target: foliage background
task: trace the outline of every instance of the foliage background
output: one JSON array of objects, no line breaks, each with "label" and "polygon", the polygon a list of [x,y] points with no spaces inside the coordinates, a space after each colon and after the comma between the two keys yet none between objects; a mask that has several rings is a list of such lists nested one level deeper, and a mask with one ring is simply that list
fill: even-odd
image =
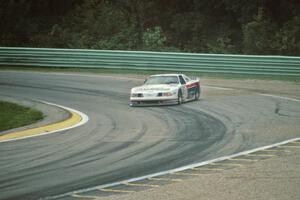
[{"label": "foliage background", "polygon": [[257,54],[300,55],[300,0],[294,0],[178,0],[0,0],[0,46],[44,47],[63,48],[106,49],[131,50],[167,51],[212,53]]}]

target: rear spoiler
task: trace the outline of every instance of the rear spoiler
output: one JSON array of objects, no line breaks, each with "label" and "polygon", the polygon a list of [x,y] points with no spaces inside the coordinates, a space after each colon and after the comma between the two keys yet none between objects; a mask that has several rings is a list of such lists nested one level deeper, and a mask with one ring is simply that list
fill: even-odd
[{"label": "rear spoiler", "polygon": [[200,78],[198,77],[191,77],[190,76],[191,80],[195,81],[199,81],[200,83]]}]

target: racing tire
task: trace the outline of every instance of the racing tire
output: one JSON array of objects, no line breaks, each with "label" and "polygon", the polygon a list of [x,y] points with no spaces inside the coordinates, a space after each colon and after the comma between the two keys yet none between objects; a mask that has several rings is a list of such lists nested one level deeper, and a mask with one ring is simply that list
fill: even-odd
[{"label": "racing tire", "polygon": [[200,90],[198,87],[196,91],[195,90],[194,99],[195,101],[199,100],[200,96]]},{"label": "racing tire", "polygon": [[132,107],[134,107],[139,104],[136,102],[129,102],[129,106]]},{"label": "racing tire", "polygon": [[178,92],[178,98],[177,102],[178,100],[178,105],[182,104],[183,100],[182,93],[180,89]]}]

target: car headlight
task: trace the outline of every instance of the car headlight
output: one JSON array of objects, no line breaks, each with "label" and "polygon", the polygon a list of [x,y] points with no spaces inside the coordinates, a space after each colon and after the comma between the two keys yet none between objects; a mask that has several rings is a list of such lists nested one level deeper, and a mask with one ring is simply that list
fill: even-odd
[{"label": "car headlight", "polygon": [[131,93],[131,97],[138,97],[138,93]]}]

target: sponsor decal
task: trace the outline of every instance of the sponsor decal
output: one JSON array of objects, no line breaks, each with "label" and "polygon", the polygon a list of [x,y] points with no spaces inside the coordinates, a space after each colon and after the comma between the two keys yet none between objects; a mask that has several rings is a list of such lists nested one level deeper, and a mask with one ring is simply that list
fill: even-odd
[{"label": "sponsor decal", "polygon": [[196,87],[199,87],[199,82],[193,82],[195,83],[188,84],[187,83],[186,88],[189,89]]}]

